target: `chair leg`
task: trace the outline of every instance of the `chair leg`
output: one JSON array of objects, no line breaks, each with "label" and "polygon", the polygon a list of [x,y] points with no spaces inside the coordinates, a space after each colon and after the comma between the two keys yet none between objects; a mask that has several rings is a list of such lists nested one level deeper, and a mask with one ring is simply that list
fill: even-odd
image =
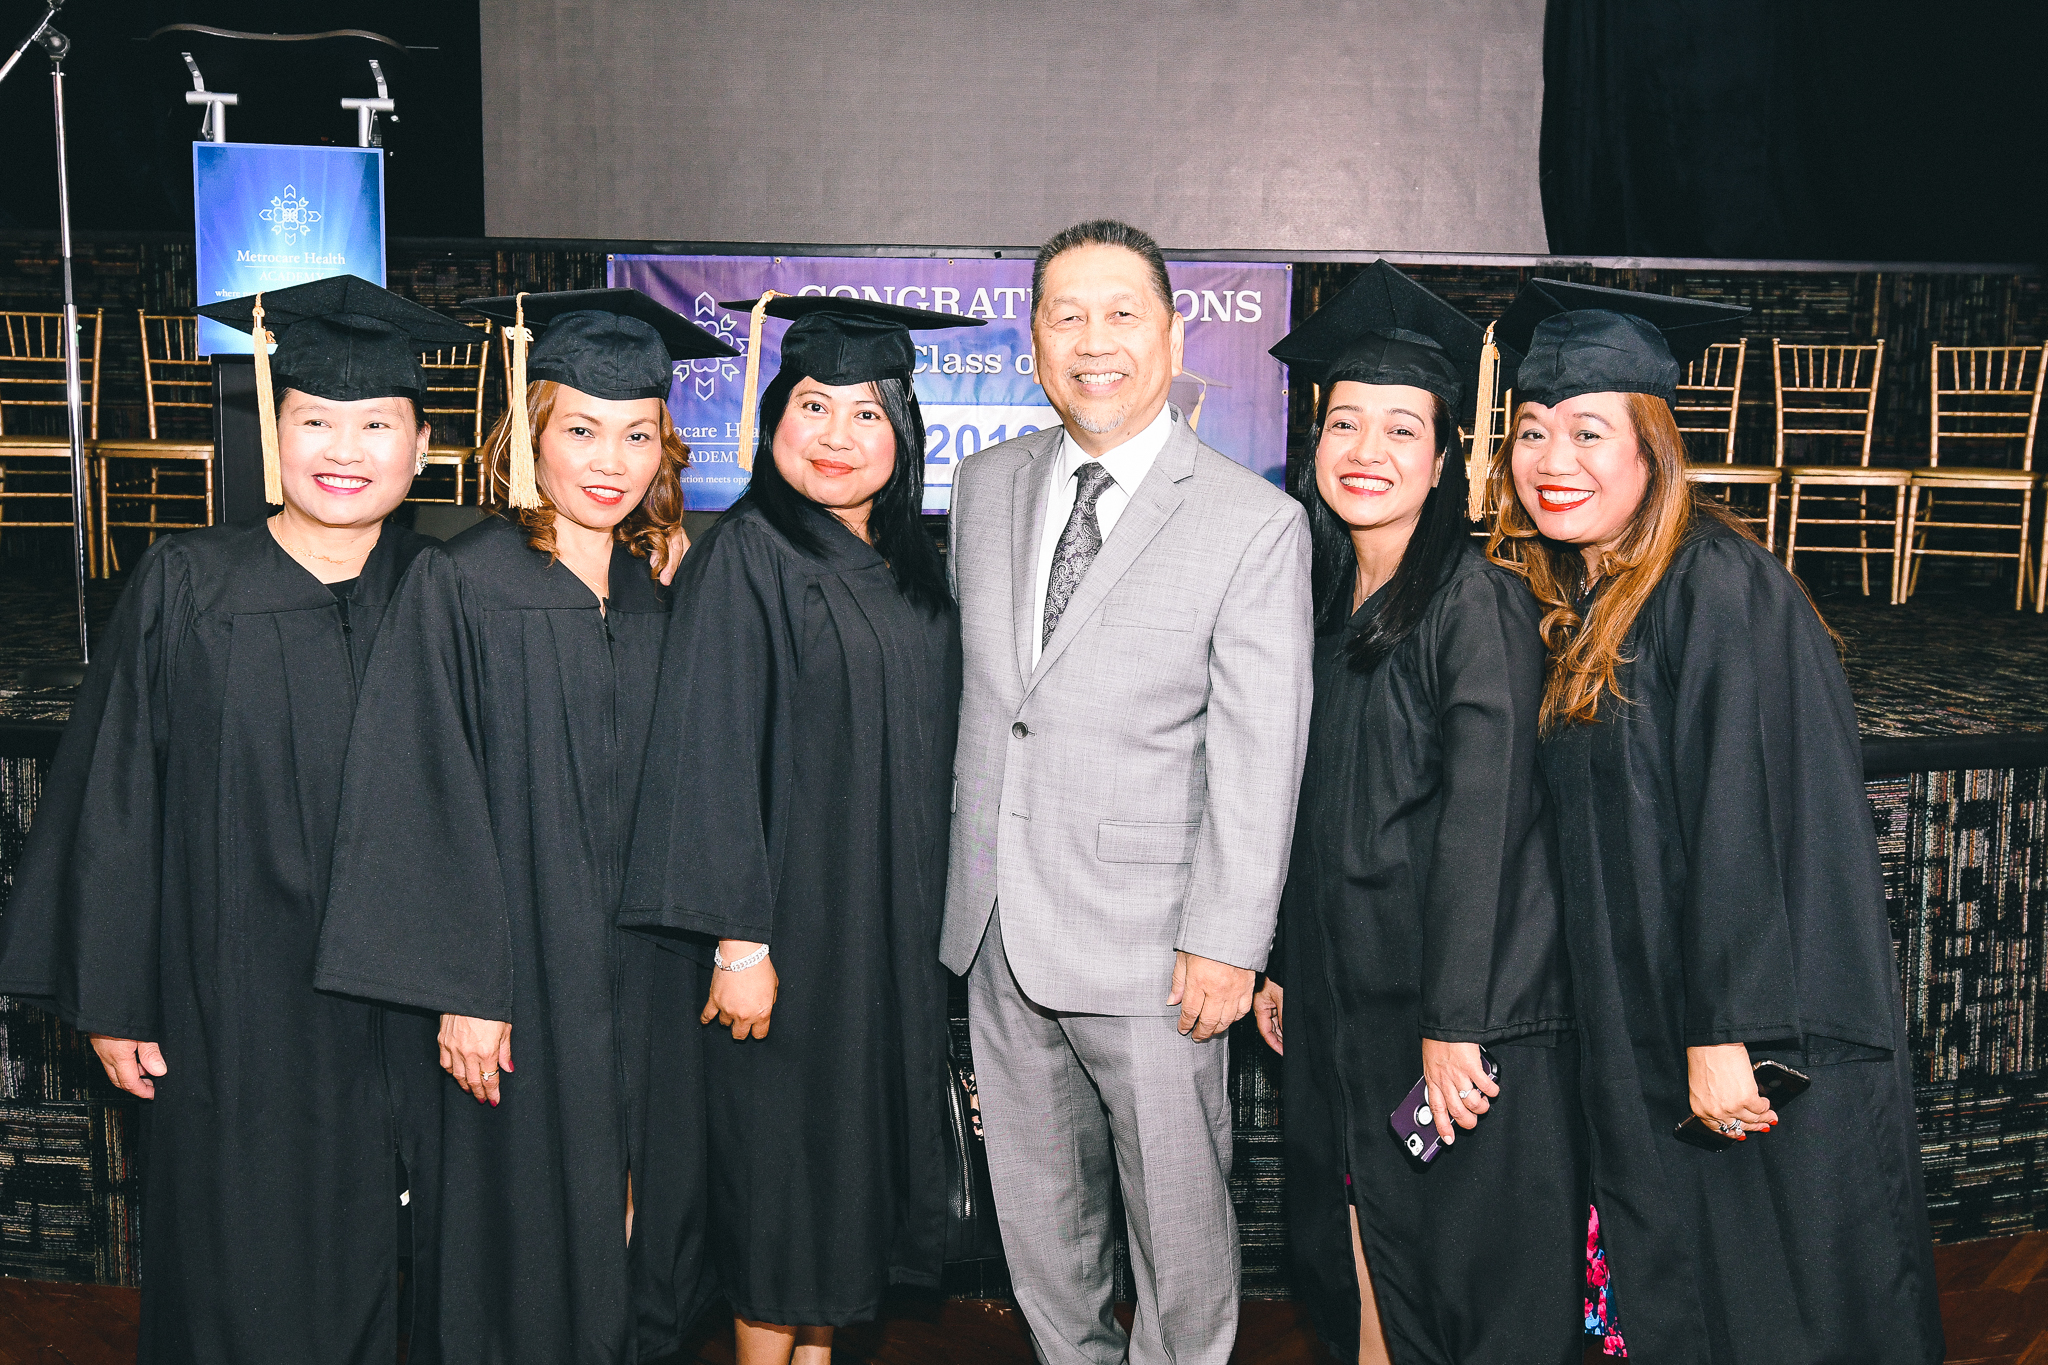
[{"label": "chair leg", "polygon": [[1788,571],[1796,575],[1796,541],[1801,495],[1801,484],[1794,482],[1791,488],[1787,527],[1787,543],[1782,557]]},{"label": "chair leg", "polygon": [[1918,488],[1908,488],[1904,494],[1906,507],[1904,530],[1903,557],[1899,572],[1899,583],[1896,591],[1901,605],[1908,601],[1916,585],[1917,558],[1915,553]]},{"label": "chair leg", "polygon": [[2022,492],[2022,513],[2018,535],[2015,611],[2024,609],[2031,565],[2029,532],[2031,528],[2031,488]]},{"label": "chair leg", "polygon": [[[1867,598],[1870,594],[1868,529],[1859,523],[1859,562],[1861,569],[1862,593]],[[1859,506],[1858,521],[1865,524],[1868,520],[1868,489],[1859,492]]]},{"label": "chair leg", "polygon": [[95,563],[92,569],[93,577],[111,577],[112,571],[109,566],[112,554],[111,535],[108,525],[109,505],[110,462],[103,456],[94,460],[92,465],[94,493],[93,502],[97,509],[97,526],[92,537]]},{"label": "chair leg", "polygon": [[1901,571],[1907,504],[1907,489],[1898,486],[1895,490],[1890,561],[1892,606],[1903,605],[1903,598],[1900,591]]},{"label": "chair leg", "polygon": [[[2048,605],[2048,543],[2043,543],[2034,580],[2034,608],[2037,614],[2041,614]],[[2048,516],[2043,517],[2043,535],[2048,538]]]}]

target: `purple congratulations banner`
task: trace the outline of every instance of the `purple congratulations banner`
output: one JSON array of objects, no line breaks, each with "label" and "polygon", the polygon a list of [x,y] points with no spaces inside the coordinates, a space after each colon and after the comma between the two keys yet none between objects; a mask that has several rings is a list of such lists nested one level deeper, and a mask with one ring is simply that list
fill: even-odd
[{"label": "purple congratulations banner", "polygon": [[[607,272],[611,286],[637,288],[744,352],[749,318],[719,306],[719,300],[751,299],[764,290],[868,299],[983,318],[985,326],[914,335],[920,354],[913,380],[927,427],[925,510],[946,511],[956,462],[991,444],[1058,424],[1032,372],[1028,260],[968,259],[613,255]],[[1168,263],[1176,309],[1186,321],[1185,373],[1173,386],[1172,401],[1187,415],[1199,410],[1199,434],[1205,442],[1278,485],[1285,481],[1286,371],[1265,352],[1288,330],[1291,268],[1276,263]],[[690,510],[723,511],[745,491],[748,475],[737,463],[737,440],[746,361],[742,358],[677,363],[668,405],[693,457],[684,479]],[[779,341],[787,324],[769,318],[764,329],[760,381],[764,386],[779,366]]]}]

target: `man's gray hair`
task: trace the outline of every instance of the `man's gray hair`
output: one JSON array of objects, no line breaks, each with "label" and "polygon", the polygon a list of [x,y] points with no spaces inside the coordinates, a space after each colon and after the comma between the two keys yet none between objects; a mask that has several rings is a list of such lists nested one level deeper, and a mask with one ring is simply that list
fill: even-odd
[{"label": "man's gray hair", "polygon": [[1087,246],[1114,246],[1132,251],[1145,261],[1160,299],[1170,310],[1173,306],[1172,291],[1163,254],[1155,239],[1141,230],[1119,220],[1099,219],[1072,226],[1056,234],[1041,247],[1035,259],[1032,280],[1032,309],[1035,314],[1039,302],[1045,272],[1052,261],[1068,251]]}]

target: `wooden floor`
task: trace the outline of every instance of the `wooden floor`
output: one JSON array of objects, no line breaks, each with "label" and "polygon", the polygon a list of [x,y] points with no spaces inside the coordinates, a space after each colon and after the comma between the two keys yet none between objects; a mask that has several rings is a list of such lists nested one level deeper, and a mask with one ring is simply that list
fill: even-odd
[{"label": "wooden floor", "polygon": [[[1949,1365],[2048,1365],[2048,1232],[1936,1248]],[[0,1365],[127,1365],[134,1360],[139,1310],[139,1292],[121,1288],[40,1283],[0,1277]],[[915,1308],[842,1333],[834,1365],[1029,1365],[1030,1352],[1014,1310],[1005,1305],[970,1300]],[[1246,1302],[1232,1365],[1317,1365],[1327,1359],[1292,1303]],[[692,1353],[698,1365],[733,1365],[730,1330],[714,1334]]]}]

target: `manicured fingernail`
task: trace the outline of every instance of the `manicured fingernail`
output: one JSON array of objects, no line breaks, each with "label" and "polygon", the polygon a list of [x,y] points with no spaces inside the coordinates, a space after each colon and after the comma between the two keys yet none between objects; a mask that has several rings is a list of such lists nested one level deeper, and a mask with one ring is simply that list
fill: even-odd
[{"label": "manicured fingernail", "polygon": [[1453,1145],[1455,1141],[1455,1136],[1446,1136],[1442,1139],[1445,1145]]}]

